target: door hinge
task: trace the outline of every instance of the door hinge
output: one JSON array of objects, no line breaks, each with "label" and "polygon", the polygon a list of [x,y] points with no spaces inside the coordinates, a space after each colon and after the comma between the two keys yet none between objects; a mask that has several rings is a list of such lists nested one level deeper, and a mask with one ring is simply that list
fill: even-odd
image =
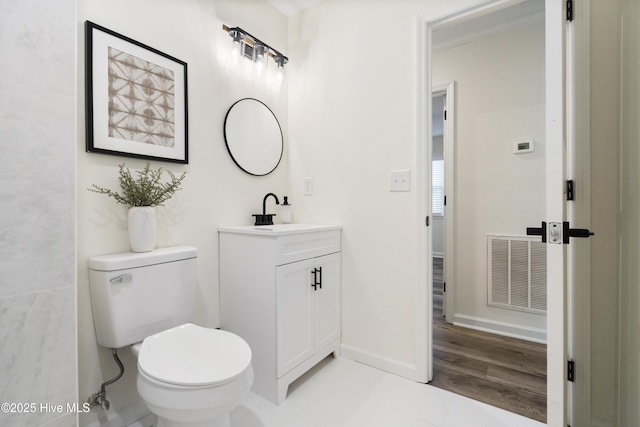
[{"label": "door hinge", "polygon": [[566,18],[569,22],[573,21],[574,14],[573,5],[574,7],[573,0],[567,0],[566,3]]},{"label": "door hinge", "polygon": [[446,292],[446,282],[443,282],[443,292],[447,293]]},{"label": "door hinge", "polygon": [[571,382],[575,382],[575,363],[573,360],[569,360],[568,362],[567,369],[567,380]]},{"label": "door hinge", "polygon": [[445,108],[443,115],[443,119],[446,120],[447,120],[447,111]]},{"label": "door hinge", "polygon": [[429,216],[427,216],[426,219],[426,226],[429,227]]},{"label": "door hinge", "polygon": [[567,197],[567,201],[573,201],[574,199],[574,181],[572,180],[567,180],[567,186],[566,191]]},{"label": "door hinge", "polygon": [[444,199],[443,203],[445,207],[446,205],[447,207],[447,197],[445,194]]}]

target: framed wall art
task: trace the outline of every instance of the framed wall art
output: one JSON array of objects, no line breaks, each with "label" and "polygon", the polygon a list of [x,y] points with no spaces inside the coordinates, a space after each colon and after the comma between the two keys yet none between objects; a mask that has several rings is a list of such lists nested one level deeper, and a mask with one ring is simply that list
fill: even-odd
[{"label": "framed wall art", "polygon": [[91,152],[188,164],[187,63],[87,20],[85,26],[86,54],[85,58],[86,96],[86,150]]}]

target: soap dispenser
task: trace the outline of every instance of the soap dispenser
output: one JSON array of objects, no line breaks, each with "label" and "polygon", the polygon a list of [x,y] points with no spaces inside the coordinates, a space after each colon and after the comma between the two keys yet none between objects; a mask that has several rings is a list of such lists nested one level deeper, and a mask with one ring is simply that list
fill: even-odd
[{"label": "soap dispenser", "polygon": [[291,206],[288,201],[288,197],[284,195],[284,200],[283,202],[280,206],[280,217],[281,223],[286,224],[288,224],[292,222],[292,217]]}]

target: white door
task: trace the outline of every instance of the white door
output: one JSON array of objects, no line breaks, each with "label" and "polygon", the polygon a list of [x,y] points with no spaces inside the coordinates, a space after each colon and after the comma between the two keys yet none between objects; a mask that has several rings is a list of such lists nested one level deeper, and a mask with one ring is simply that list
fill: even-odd
[{"label": "white door", "polygon": [[[544,185],[546,190],[546,216],[539,221],[547,224],[547,237],[550,241],[552,224],[560,224],[560,233],[566,218],[565,186],[566,182],[566,117],[567,108],[565,95],[566,83],[565,59],[566,55],[566,2],[558,0],[545,0],[545,71],[546,87],[545,91],[546,123],[546,176]],[[547,244],[547,340],[547,425],[562,427],[567,426],[567,319],[567,246],[561,242]],[[418,294],[419,305],[424,300],[425,307],[418,306],[416,318],[428,325],[424,334],[426,341],[421,346],[421,326],[417,323],[417,361],[425,360],[425,372],[419,366],[416,374],[418,381],[433,378],[431,320],[431,275],[429,267],[423,274],[428,289],[425,295]],[[477,13],[486,13],[492,9],[518,3],[510,0],[495,0],[427,22],[422,33],[424,39],[429,40],[433,29],[462,18],[467,18]],[[420,62],[420,74],[426,76],[428,86],[424,88],[420,105],[425,111],[424,117],[429,117],[431,94],[431,46],[427,45],[424,49],[427,59]],[[421,205],[426,217],[431,209],[430,197]],[[426,141],[431,130],[428,125],[420,129],[421,135]],[[431,164],[429,149],[420,155],[425,160],[424,164]],[[431,258],[430,245],[425,245],[425,262]],[[430,242],[432,232],[425,227],[424,235],[425,241]],[[430,189],[429,174],[424,173],[425,189]],[[530,224],[532,228],[541,224]]]},{"label": "white door", "polygon": [[[432,93],[433,99],[441,97],[443,101],[440,109],[441,102],[437,102],[438,108],[436,112],[436,102],[432,103],[434,109],[432,113],[432,122],[439,118],[440,122],[438,125],[441,129],[433,127],[432,132],[433,139],[432,154],[432,180],[431,185],[432,193],[431,197],[432,203],[433,226],[432,231],[432,248],[434,257],[438,256],[438,251],[443,257],[443,281],[442,314],[449,322],[453,322],[454,312],[452,286],[446,287],[447,282],[454,283],[454,263],[450,262],[453,256],[453,245],[455,211],[454,178],[455,174],[454,157],[455,149],[454,145],[455,137],[455,80],[447,83],[433,86]],[[442,135],[441,147],[436,147],[435,138],[441,131]],[[435,164],[441,158],[441,165]],[[438,166],[443,170],[437,171]]]},{"label": "white door", "polygon": [[[547,145],[546,168],[546,203],[547,215],[545,219],[550,233],[553,228],[552,223],[562,224],[566,219],[566,201],[564,192],[566,183],[566,125],[565,120],[566,104],[565,100],[566,80],[565,66],[566,50],[565,36],[566,20],[565,2],[554,0],[546,0],[545,7],[546,81],[546,139]],[[567,395],[566,391],[567,341],[567,320],[566,246],[560,238],[560,243],[548,243],[547,249],[547,425],[562,427],[567,426]]]}]

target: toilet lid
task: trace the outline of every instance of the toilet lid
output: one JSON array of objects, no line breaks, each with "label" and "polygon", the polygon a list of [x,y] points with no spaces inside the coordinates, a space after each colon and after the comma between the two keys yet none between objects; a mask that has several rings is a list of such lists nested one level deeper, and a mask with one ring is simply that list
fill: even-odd
[{"label": "toilet lid", "polygon": [[149,337],[144,340],[138,358],[138,368],[150,377],[162,382],[178,385],[193,386],[213,385],[226,383],[234,380],[242,375],[251,364],[251,350],[248,344],[238,336],[226,331],[205,328],[188,323]]}]

